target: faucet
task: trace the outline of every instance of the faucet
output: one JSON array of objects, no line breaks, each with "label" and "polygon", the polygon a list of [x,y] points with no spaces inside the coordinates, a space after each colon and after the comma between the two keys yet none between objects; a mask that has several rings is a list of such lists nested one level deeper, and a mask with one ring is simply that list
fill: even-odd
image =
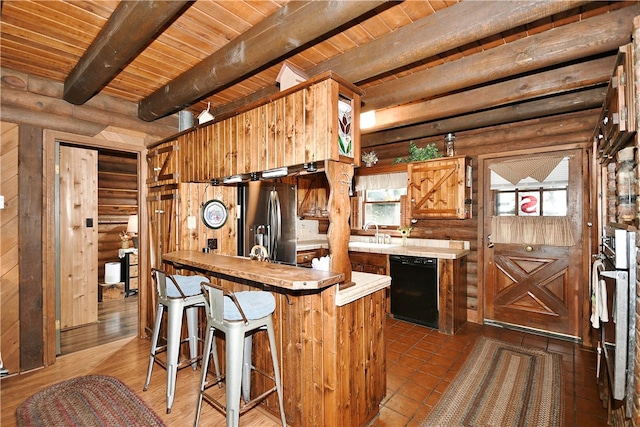
[{"label": "faucet", "polygon": [[368,222],[364,224],[363,229],[365,231],[367,231],[371,225],[375,226],[376,230],[375,237],[375,243],[379,243],[379,229],[377,223],[373,222]]}]

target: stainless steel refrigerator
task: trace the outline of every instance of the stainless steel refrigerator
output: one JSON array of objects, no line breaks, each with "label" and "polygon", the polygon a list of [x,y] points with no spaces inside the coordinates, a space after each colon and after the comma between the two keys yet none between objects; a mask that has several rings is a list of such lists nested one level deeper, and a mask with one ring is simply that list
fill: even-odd
[{"label": "stainless steel refrigerator", "polygon": [[260,245],[265,247],[272,262],[277,262],[295,265],[297,248],[296,235],[296,186],[273,181],[253,181],[239,187],[240,220],[239,239],[239,254],[249,256],[251,250],[254,245]]}]

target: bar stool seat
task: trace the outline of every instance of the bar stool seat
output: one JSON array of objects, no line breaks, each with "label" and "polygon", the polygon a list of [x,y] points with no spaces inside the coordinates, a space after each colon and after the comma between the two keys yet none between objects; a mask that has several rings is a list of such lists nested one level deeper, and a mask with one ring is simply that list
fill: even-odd
[{"label": "bar stool seat", "polygon": [[[196,371],[198,361],[201,357],[198,353],[198,309],[205,307],[206,301],[200,284],[209,280],[205,277],[197,276],[170,275],[161,270],[152,268],[152,277],[156,284],[157,296],[157,310],[151,344],[151,348],[147,375],[143,390],[147,390],[150,383],[154,364],[157,363],[167,371],[166,387],[167,405],[167,415],[171,412],[172,405],[174,400],[177,371],[189,365]],[[165,307],[167,311],[166,345],[158,345],[162,323],[163,314]],[[188,341],[190,359],[179,361],[180,346]],[[186,314],[188,336],[186,340],[181,340],[182,321]],[[165,360],[157,356],[166,352]]]},{"label": "bar stool seat", "polygon": [[[198,426],[203,399],[226,414],[226,427],[238,427],[240,414],[253,407],[273,392],[277,392],[282,425],[286,425],[280,376],[272,315],[276,307],[274,296],[270,292],[256,291],[228,292],[215,283],[202,283],[203,292],[206,296],[207,328],[204,346],[200,389],[194,426]],[[274,381],[275,386],[249,401],[247,392],[244,407],[240,407],[242,383],[250,372],[243,372],[243,360],[247,358],[245,342],[251,340],[251,334],[264,329],[267,331],[274,372],[273,377],[259,370],[255,371]],[[219,371],[214,333],[216,329],[225,334],[226,374],[221,376]],[[223,382],[225,386],[225,406],[206,390],[217,384],[221,387]],[[215,378],[209,380],[208,367],[210,356],[213,356],[215,368]]]}]

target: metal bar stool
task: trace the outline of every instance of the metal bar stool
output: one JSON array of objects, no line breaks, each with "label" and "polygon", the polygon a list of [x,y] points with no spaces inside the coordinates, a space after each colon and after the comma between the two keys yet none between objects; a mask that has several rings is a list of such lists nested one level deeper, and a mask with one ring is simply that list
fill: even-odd
[{"label": "metal bar stool", "polygon": [[[198,308],[205,308],[206,300],[202,292],[201,283],[209,280],[204,276],[192,276],[170,275],[161,270],[152,268],[152,276],[155,283],[158,295],[158,302],[147,375],[143,391],[147,390],[150,382],[154,363],[160,364],[167,372],[167,384],[166,388],[167,404],[167,415],[171,412],[172,405],[174,400],[177,371],[189,365],[195,370],[197,369],[197,362],[200,358],[198,351]],[[162,322],[163,313],[166,306],[167,313],[166,345],[160,346],[158,344]],[[179,361],[180,346],[188,341],[191,359]],[[181,340],[182,321],[185,314],[187,319],[188,339]],[[166,351],[166,359],[162,360],[158,355]],[[217,369],[217,360],[214,360]]]},{"label": "metal bar stool", "polygon": [[[202,283],[203,292],[207,298],[206,310],[207,314],[207,332],[204,346],[200,389],[194,426],[198,426],[203,399],[226,414],[226,427],[238,427],[240,414],[255,406],[272,392],[277,391],[282,425],[286,426],[281,383],[272,315],[275,310],[275,298],[271,293],[262,291],[246,291],[233,293],[224,290],[221,286],[211,283]],[[243,367],[246,357],[245,344],[254,332],[266,329],[272,357],[274,377],[256,369],[257,372],[274,381],[276,386],[247,402],[245,393],[245,404],[240,408],[241,386],[244,380]],[[221,376],[218,369],[214,332],[217,328],[225,334],[226,374]],[[225,406],[205,391],[216,384],[221,387],[223,381],[226,386],[225,394],[226,400]],[[208,381],[208,366],[210,355],[214,356],[216,377]]]}]

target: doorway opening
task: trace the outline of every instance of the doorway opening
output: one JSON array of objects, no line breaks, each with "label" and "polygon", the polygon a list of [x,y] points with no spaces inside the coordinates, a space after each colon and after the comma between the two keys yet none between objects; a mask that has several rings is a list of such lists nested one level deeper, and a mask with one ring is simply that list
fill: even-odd
[{"label": "doorway opening", "polygon": [[[123,272],[115,278],[109,276],[113,269],[107,273],[107,264],[121,265],[125,251],[127,260],[137,252],[133,237],[137,237],[137,230],[129,230],[131,216],[139,214],[138,154],[102,148],[80,146],[61,142],[59,146],[57,163],[60,171],[56,201],[58,259],[56,261],[60,275],[57,293],[57,320],[74,318],[61,323],[56,354],[62,355],[93,347],[137,334],[138,316],[137,274],[127,274],[125,291],[125,276]],[[95,168],[80,163],[89,163],[76,157],[75,152],[86,153],[85,157],[95,157]],[[82,289],[87,298],[81,298],[75,289]],[[89,316],[77,314],[88,310],[93,312]],[[71,156],[71,160],[60,160],[64,156]],[[72,170],[77,168],[81,170],[81,174]],[[87,209],[80,208],[82,204],[87,205]],[[125,244],[130,247],[124,251]]]}]

